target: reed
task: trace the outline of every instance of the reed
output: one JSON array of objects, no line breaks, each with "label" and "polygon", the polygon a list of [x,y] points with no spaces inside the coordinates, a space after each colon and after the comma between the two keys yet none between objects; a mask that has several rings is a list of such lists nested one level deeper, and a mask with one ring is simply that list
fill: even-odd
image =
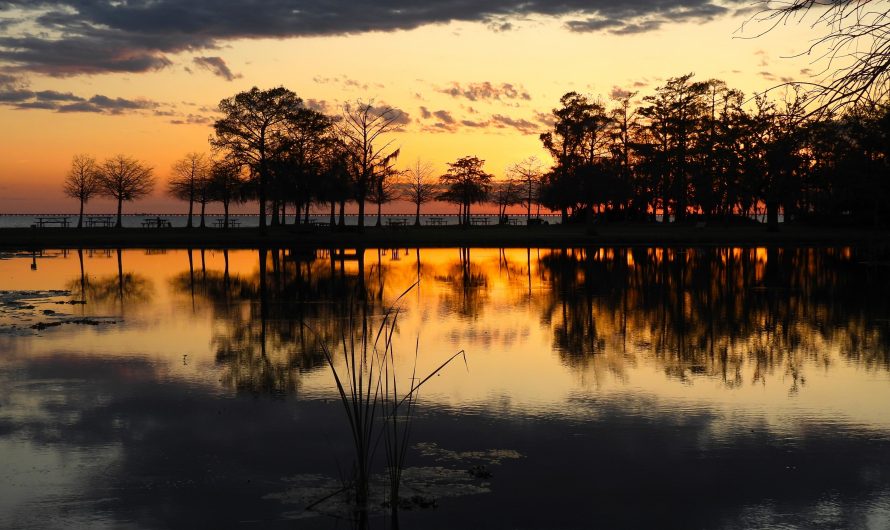
[{"label": "reed", "polygon": [[[466,366],[466,353],[462,350],[450,356],[435,369],[420,379],[416,372],[420,351],[418,338],[415,347],[415,359],[407,391],[399,383],[393,341],[400,311],[399,304],[406,295],[417,286],[416,281],[399,296],[385,312],[379,324],[374,327],[370,324],[366,306],[362,307],[360,323],[356,321],[355,312],[350,312],[336,352],[321,340],[322,351],[333,376],[341,404],[345,412],[352,440],[354,459],[352,481],[340,491],[352,491],[356,517],[366,519],[369,506],[369,487],[374,456],[382,438],[384,448],[388,483],[387,501],[396,527],[400,500],[399,495],[402,473],[405,466],[412,419],[421,387],[458,357],[463,357]],[[342,360],[342,367],[338,370],[337,359]]]}]

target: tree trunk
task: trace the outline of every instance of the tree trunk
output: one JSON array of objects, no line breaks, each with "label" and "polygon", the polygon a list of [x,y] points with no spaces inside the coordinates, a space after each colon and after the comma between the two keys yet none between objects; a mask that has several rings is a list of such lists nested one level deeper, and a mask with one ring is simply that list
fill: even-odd
[{"label": "tree trunk", "polygon": [[420,212],[421,204],[419,200],[417,203],[416,201],[416,211],[415,222],[415,226],[420,226]]},{"label": "tree trunk", "polygon": [[358,197],[358,231],[362,233],[364,226],[365,197],[363,193],[362,195]]},{"label": "tree trunk", "polygon": [[77,228],[82,228],[84,209],[84,202],[81,198],[80,204],[80,208],[78,221]]},{"label": "tree trunk", "polygon": [[122,198],[118,198],[117,207],[117,215],[116,228],[122,228]]},{"label": "tree trunk", "polygon": [[778,213],[779,205],[778,201],[771,200],[766,202],[767,216],[767,223],[769,231],[778,231]]},{"label": "tree trunk", "polygon": [[379,227],[382,225],[382,202],[377,202],[377,215],[376,226]]},{"label": "tree trunk", "polygon": [[305,206],[304,223],[308,225],[310,218],[310,209],[311,203],[307,202]]},{"label": "tree trunk", "polygon": [[334,227],[335,225],[335,201],[331,201],[330,206],[330,219],[329,223],[330,227]]},{"label": "tree trunk", "polygon": [[343,227],[345,226],[345,200],[341,200],[339,203],[339,215],[338,226]]},{"label": "tree trunk", "polygon": [[224,228],[227,229],[229,228],[229,205],[228,201],[224,201],[223,203],[224,211]]},{"label": "tree trunk", "polygon": [[193,227],[193,220],[192,222],[193,211],[194,193],[193,186],[191,190],[190,188],[189,202],[188,217],[186,227],[190,229]]},{"label": "tree trunk", "polygon": [[[205,213],[206,201],[202,201],[201,203],[200,222],[200,228],[205,228]],[[191,219],[191,214],[190,217]]]},{"label": "tree trunk", "polygon": [[266,178],[267,180],[265,165],[265,161],[261,159],[259,171],[260,175],[260,180],[258,193],[259,211],[259,228],[261,232],[264,232],[266,228]]}]

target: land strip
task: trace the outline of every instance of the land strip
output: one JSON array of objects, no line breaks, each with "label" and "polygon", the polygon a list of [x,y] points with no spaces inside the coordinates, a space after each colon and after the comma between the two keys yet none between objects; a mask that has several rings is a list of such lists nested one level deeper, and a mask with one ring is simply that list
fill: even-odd
[{"label": "land strip", "polygon": [[603,246],[890,246],[890,231],[852,228],[828,228],[799,225],[782,226],[779,231],[770,231],[763,225],[737,226],[703,226],[612,223],[590,227],[574,225],[468,227],[367,227],[361,234],[353,227],[343,230],[294,226],[269,227],[263,234],[256,228],[207,229],[165,228],[161,229],[129,228],[12,228],[0,229],[0,249],[79,248],[232,248],[285,247],[327,248],[420,247],[557,248]]}]

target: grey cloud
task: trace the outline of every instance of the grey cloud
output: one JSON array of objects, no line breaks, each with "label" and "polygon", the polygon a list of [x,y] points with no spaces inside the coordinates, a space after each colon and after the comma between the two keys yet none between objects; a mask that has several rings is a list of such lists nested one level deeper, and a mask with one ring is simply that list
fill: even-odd
[{"label": "grey cloud", "polygon": [[[633,0],[623,3],[618,2],[608,8],[596,10],[588,17],[566,21],[566,28],[574,32],[589,32],[604,31],[617,35],[630,35],[658,30],[665,24],[691,21],[704,22],[721,15],[732,14],[732,10],[709,0],[681,0],[674,2],[667,0],[655,0],[647,2],[642,0]],[[744,2],[730,2],[729,3],[743,4]]]},{"label": "grey cloud", "polygon": [[216,56],[209,56],[207,57],[194,57],[192,62],[201,68],[211,72],[212,74],[230,81],[241,77],[241,75],[233,73],[226,63],[223,58]]},{"label": "grey cloud", "polygon": [[443,110],[439,110],[432,113],[437,119],[446,124],[454,124],[455,120],[448,111]]},{"label": "grey cloud", "polygon": [[517,119],[498,114],[496,114],[491,116],[491,122],[494,127],[501,128],[512,128],[524,134],[536,134],[541,132],[541,128],[537,125],[526,119]]},{"label": "grey cloud", "polygon": [[312,98],[304,100],[304,105],[308,108],[317,112],[325,114],[332,114],[335,110],[331,104],[324,100],[317,100]]},{"label": "grey cloud", "polygon": [[170,124],[181,125],[206,125],[212,123],[213,119],[209,117],[201,115],[189,114],[183,118],[179,119],[170,120]]},{"label": "grey cloud", "polygon": [[36,99],[42,101],[50,102],[69,101],[77,102],[78,101],[84,101],[84,98],[75,95],[69,92],[63,93],[51,90],[44,90],[35,92]]},{"label": "grey cloud", "polygon": [[32,91],[25,89],[8,89],[0,91],[0,103],[13,103],[25,101],[34,97],[34,93]]},{"label": "grey cloud", "polygon": [[10,69],[60,76],[109,72],[146,72],[171,65],[167,55],[188,51],[217,48],[223,42],[236,39],[339,35],[376,31],[407,30],[430,24],[440,24],[454,21],[481,22],[498,31],[508,31],[515,21],[534,16],[571,18],[566,27],[572,31],[609,31],[617,33],[648,31],[668,22],[708,20],[716,16],[731,13],[730,7],[746,7],[750,0],[613,0],[563,0],[557,3],[538,0],[488,0],[477,2],[454,0],[431,0],[421,3],[411,0],[383,0],[376,2],[353,0],[333,0],[326,2],[307,0],[129,0],[125,2],[86,0],[0,0],[0,9],[15,12],[19,23],[4,27],[0,42],[0,62]]},{"label": "grey cloud", "polygon": [[440,89],[438,91],[456,98],[464,98],[471,101],[502,100],[530,100],[531,96],[524,88],[516,86],[510,83],[494,84],[485,80],[485,82],[462,84],[455,82],[448,88]]}]

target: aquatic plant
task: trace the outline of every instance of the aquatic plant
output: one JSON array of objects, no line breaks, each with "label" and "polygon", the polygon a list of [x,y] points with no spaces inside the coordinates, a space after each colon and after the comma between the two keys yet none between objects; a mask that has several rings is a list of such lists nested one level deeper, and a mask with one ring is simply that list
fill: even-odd
[{"label": "aquatic plant", "polygon": [[[382,319],[374,330],[370,324],[366,306],[362,305],[360,322],[356,322],[355,313],[351,312],[341,335],[340,343],[335,354],[322,340],[321,346],[326,361],[333,375],[339,397],[348,421],[354,453],[353,480],[333,495],[351,490],[357,517],[367,517],[372,462],[380,440],[384,442],[388,484],[387,502],[396,522],[399,505],[399,488],[406,459],[412,414],[416,406],[420,388],[458,357],[463,357],[466,365],[466,353],[462,350],[453,354],[423,378],[417,378],[416,369],[419,353],[419,338],[416,344],[414,365],[407,391],[402,392],[399,387],[394,353],[393,340],[400,311],[399,304],[403,297],[416,287],[417,282],[405,290],[385,312]],[[337,358],[342,359],[343,367],[338,371]],[[306,508],[317,505],[319,500]]]}]

